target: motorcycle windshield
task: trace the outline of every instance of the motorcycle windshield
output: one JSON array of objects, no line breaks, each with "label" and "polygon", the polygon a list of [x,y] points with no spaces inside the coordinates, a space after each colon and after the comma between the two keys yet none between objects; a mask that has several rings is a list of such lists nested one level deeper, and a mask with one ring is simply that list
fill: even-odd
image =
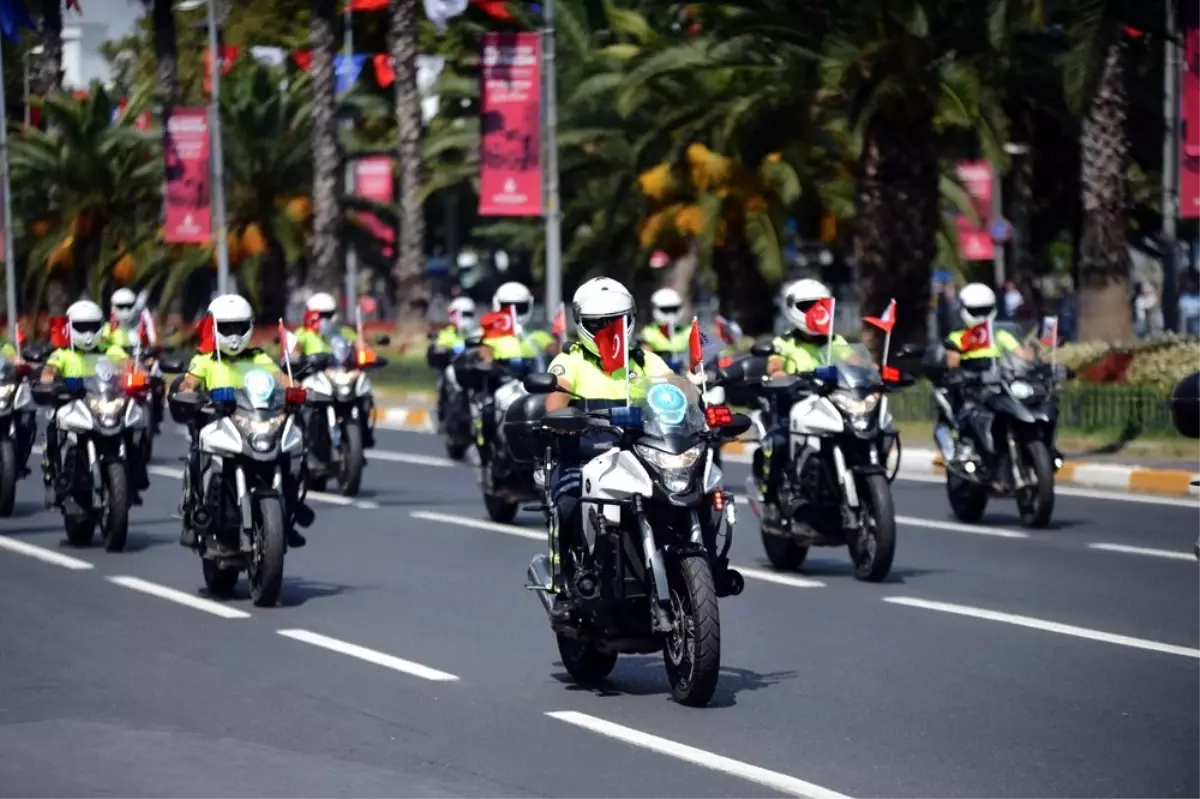
[{"label": "motorcycle windshield", "polygon": [[835,347],[832,354],[831,365],[837,368],[838,374],[837,389],[861,396],[882,391],[883,383],[880,371],[869,351],[859,343],[840,348]]},{"label": "motorcycle windshield", "polygon": [[94,366],[94,373],[84,379],[84,386],[88,395],[100,397],[106,399],[110,399],[122,394],[122,387],[121,372],[117,366],[105,358],[98,358]]},{"label": "motorcycle windshield", "polygon": [[353,368],[354,364],[354,349],[350,342],[340,336],[333,336],[330,341],[332,360],[334,364],[343,368]]},{"label": "motorcycle windshield", "polygon": [[674,376],[655,378],[644,377],[632,379],[630,387],[630,406],[641,409],[643,433],[648,437],[663,439],[671,437],[688,437],[706,429],[705,417],[700,405],[701,399],[698,390],[685,378]]},{"label": "motorcycle windshield", "polygon": [[257,415],[273,415],[283,404],[283,392],[273,375],[265,369],[251,369],[243,376],[243,384],[236,394],[238,410]]}]

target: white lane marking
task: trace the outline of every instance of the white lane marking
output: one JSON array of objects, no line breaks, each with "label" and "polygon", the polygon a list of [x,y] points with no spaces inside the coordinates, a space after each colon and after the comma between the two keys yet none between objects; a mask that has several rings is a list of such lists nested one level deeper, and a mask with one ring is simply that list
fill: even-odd
[{"label": "white lane marking", "polygon": [[[342,506],[350,506],[363,509],[376,509],[380,507],[376,502],[337,495],[324,492],[309,491],[307,497],[319,502]],[[153,465],[148,468],[149,473],[182,479],[183,469],[179,468]]]},{"label": "white lane marking", "polygon": [[[1200,502],[1195,498],[1185,498],[1125,492],[1096,490],[1063,485],[1055,485],[1055,494],[1059,496],[1113,501],[1187,508],[1195,510],[1200,508]],[[945,476],[906,473],[902,471],[897,476],[897,480],[938,484],[945,484]]]},{"label": "white lane marking", "polygon": [[[410,515],[415,518],[505,534],[545,542],[547,534],[539,530],[475,519],[449,514],[427,511],[413,511]],[[777,573],[751,567],[732,564],[746,578],[798,588],[825,587],[825,583],[817,580]]]},{"label": "white lane marking", "polygon": [[302,629],[281,629],[276,632],[282,636],[352,657],[387,668],[431,681],[459,681],[458,676],[390,655],[306,630]]},{"label": "white lane marking", "polygon": [[846,796],[806,781],[693,747],[575,711],[551,711],[544,715],[619,741],[767,787],[785,794],[812,799],[848,799]]},{"label": "white lane marking", "polygon": [[226,619],[250,618],[251,614],[224,604],[205,599],[171,588],[130,576],[110,576],[105,579],[111,583],[217,616]]},{"label": "white lane marking", "polygon": [[1195,553],[1123,545],[1108,543],[1092,543],[1087,545],[1089,549],[1129,554],[1143,555],[1192,562],[1196,561]]},{"label": "white lane marking", "polygon": [[884,602],[1010,624],[1055,633],[1134,648],[1200,659],[1200,649],[1173,645],[1115,634],[1029,617],[955,604],[925,600],[911,597],[892,596],[882,598]]},{"label": "white lane marking", "polygon": [[1028,538],[1029,534],[1019,531],[973,525],[907,516],[895,516],[896,522],[903,524],[935,529],[979,535],[1016,539]]},{"label": "white lane marking", "polygon": [[93,564],[83,560],[55,552],[44,548],[6,537],[0,536],[0,548],[68,569],[73,570],[86,570],[94,568]]},{"label": "white lane marking", "polygon": [[373,449],[368,451],[368,460],[381,460],[427,466],[444,467],[454,467],[462,464],[445,457],[431,456],[412,453]]}]

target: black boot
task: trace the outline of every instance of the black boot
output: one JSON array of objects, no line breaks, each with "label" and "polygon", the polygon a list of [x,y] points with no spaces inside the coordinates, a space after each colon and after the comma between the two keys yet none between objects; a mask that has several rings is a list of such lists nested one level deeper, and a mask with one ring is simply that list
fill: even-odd
[{"label": "black boot", "polygon": [[287,530],[287,543],[290,548],[301,548],[305,546],[307,542],[306,538],[296,530],[294,525],[290,525]]}]

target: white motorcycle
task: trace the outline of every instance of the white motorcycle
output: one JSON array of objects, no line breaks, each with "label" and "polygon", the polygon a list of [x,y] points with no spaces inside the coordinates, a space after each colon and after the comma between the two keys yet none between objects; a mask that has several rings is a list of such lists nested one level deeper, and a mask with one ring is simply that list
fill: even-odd
[{"label": "white motorcycle", "polygon": [[[852,559],[856,579],[879,583],[889,575],[896,545],[896,525],[889,478],[893,436],[891,415],[887,408],[886,394],[913,382],[890,369],[885,381],[865,348],[855,346],[853,354],[805,375],[787,375],[761,384],[772,405],[771,419],[786,418],[788,427],[786,465],[782,474],[769,475],[771,461],[770,438],[762,415],[755,419],[763,444],[755,454],[755,474],[746,481],[753,511],[760,516],[762,541],[771,565],[784,571],[801,567],[811,546],[847,546]],[[765,502],[761,490],[772,479],[775,484],[774,501]]]}]

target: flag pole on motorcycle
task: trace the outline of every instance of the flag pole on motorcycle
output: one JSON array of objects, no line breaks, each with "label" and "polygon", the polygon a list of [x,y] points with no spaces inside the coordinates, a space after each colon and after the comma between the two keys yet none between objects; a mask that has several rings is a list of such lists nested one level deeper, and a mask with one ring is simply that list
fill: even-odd
[{"label": "flag pole on motorcycle", "polygon": [[881,330],[885,333],[884,343],[882,351],[881,367],[886,367],[889,355],[892,333],[896,319],[896,301],[893,297],[889,302],[883,314],[878,317],[864,317],[864,321]]},{"label": "flag pole on motorcycle", "polygon": [[289,383],[293,383],[293,374],[290,359],[290,351],[294,345],[291,337],[294,336],[285,327],[283,319],[279,317],[278,324],[280,340],[283,351],[283,356]]},{"label": "flag pole on motorcycle", "polygon": [[626,387],[626,407],[631,407],[631,389],[632,383],[629,365],[630,356],[629,350],[631,327],[631,318],[628,316],[623,316],[623,332],[621,345]]},{"label": "flag pole on motorcycle", "polygon": [[701,376],[701,386],[702,396],[707,393],[707,371],[703,368],[704,356],[704,351],[702,334],[697,317],[693,317],[689,338],[689,370],[695,372],[699,367]]},{"label": "flag pole on motorcycle", "polygon": [[362,317],[361,306],[356,297],[355,304],[355,315],[357,360],[360,366],[363,362],[363,355],[365,344],[364,330]]},{"label": "flag pole on motorcycle", "polygon": [[1040,342],[1043,347],[1049,347],[1051,350],[1051,362],[1052,370],[1056,370],[1056,360],[1058,337],[1058,316],[1047,316],[1043,318]]}]

